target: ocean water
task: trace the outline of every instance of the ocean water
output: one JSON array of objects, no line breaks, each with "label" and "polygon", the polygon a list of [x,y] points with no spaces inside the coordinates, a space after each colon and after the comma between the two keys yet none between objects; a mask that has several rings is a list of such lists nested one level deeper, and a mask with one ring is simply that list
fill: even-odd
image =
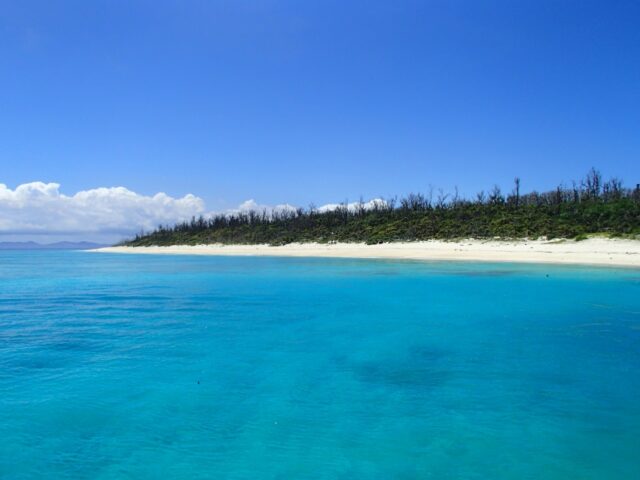
[{"label": "ocean water", "polygon": [[0,252],[0,479],[205,479],[640,479],[640,270],[527,265],[273,258],[118,255],[81,252]]}]

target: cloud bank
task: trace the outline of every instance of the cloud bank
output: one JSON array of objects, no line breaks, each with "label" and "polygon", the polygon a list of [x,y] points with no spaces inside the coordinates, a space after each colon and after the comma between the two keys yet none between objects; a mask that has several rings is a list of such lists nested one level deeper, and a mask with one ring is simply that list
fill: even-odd
[{"label": "cloud bank", "polygon": [[205,207],[203,200],[191,194],[176,199],[160,192],[152,196],[141,195],[123,187],[99,188],[77,192],[71,196],[62,194],[57,183],[32,182],[20,185],[13,190],[0,183],[0,233],[18,235],[71,235],[75,237],[102,235],[107,235],[113,238],[130,235],[142,229],[149,230],[154,228],[159,224],[174,223],[204,213]]},{"label": "cloud bank", "polygon": [[[148,231],[155,229],[159,224],[170,225],[201,215],[206,217],[217,213],[230,214],[254,211],[267,213],[288,211],[293,212],[298,208],[290,204],[268,205],[259,203],[252,199],[241,203],[238,207],[219,212],[208,212],[202,199],[189,193],[181,198],[175,198],[161,192],[151,196],[142,195],[123,187],[97,188],[78,192],[73,195],[62,194],[59,183],[30,182],[11,189],[0,183],[0,240],[20,240],[35,239],[49,241],[64,239],[101,241],[111,243],[130,237],[141,230]],[[386,203],[382,199],[374,199],[361,205],[367,210]],[[329,204],[316,208],[320,212],[333,210],[345,204]],[[359,201],[346,205],[350,211],[360,207]]]}]

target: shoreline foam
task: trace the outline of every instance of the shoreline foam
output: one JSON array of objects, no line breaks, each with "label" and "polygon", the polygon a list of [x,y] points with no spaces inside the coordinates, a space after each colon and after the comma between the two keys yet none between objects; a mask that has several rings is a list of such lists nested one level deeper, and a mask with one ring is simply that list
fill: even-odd
[{"label": "shoreline foam", "polygon": [[307,243],[294,243],[281,246],[257,245],[223,245],[219,244],[190,246],[184,245],[141,247],[110,247],[91,250],[93,252],[147,254],[171,254],[243,256],[321,257],[338,258],[389,259],[532,263],[573,264],[634,267],[640,268],[640,241],[636,240],[593,238],[577,242],[572,240],[525,240],[517,241],[481,240],[400,242],[371,245],[359,243],[339,243],[329,244]]}]

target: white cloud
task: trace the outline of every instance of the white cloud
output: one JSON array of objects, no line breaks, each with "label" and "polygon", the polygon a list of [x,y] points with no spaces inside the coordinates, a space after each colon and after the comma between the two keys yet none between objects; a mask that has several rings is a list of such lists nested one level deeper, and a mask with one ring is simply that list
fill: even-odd
[{"label": "white cloud", "polygon": [[[97,188],[78,192],[72,195],[66,195],[60,192],[60,184],[54,183],[33,182],[20,185],[13,190],[0,183],[0,240],[23,240],[36,238],[40,241],[73,240],[89,240],[110,243],[129,237],[142,230],[149,231],[155,229],[159,224],[170,225],[201,215],[207,217],[216,213],[230,214],[253,211],[270,213],[297,210],[295,206],[288,204],[270,205],[260,204],[252,199],[243,202],[238,207],[220,212],[206,212],[204,200],[191,194],[177,199],[160,192],[152,196],[142,195],[123,187]],[[386,205],[383,199],[374,199],[362,204],[365,209]],[[335,210],[343,204],[327,204],[316,209],[320,212]],[[360,202],[348,203],[349,210],[354,211]]]},{"label": "white cloud", "polygon": [[189,194],[181,198],[174,198],[160,192],[152,196],[141,195],[123,187],[101,188],[81,191],[69,196],[59,192],[60,185],[56,183],[33,182],[20,185],[13,190],[0,183],[0,233],[4,235],[64,235],[72,238],[95,237],[99,235],[115,240],[132,234],[142,229],[149,230],[154,228],[159,224],[171,224],[204,213],[205,208],[203,200],[193,195]]},{"label": "white cloud", "polygon": [[[297,210],[297,207],[289,204],[280,204],[273,206],[258,203],[253,199],[249,199],[242,203],[236,209],[228,209],[223,213],[231,214],[251,211],[260,212],[266,211],[266,213],[288,211],[293,212]],[[382,207],[388,204],[386,201],[380,198],[376,198],[366,202],[354,202],[346,204],[349,211],[354,211],[361,206],[366,210],[370,210],[376,207]],[[331,203],[316,208],[316,211],[321,212],[333,211],[346,205],[343,203]]]},{"label": "white cloud", "polygon": [[[349,211],[354,211],[361,206],[366,210],[370,210],[376,207],[382,207],[387,205],[386,201],[380,198],[376,198],[366,202],[354,202],[346,204]],[[317,211],[322,213],[323,212],[332,211],[345,206],[343,202],[342,204],[327,204],[317,208]]]},{"label": "white cloud", "polygon": [[235,209],[227,209],[224,213],[228,214],[241,213],[245,213],[251,211],[259,213],[266,211],[268,215],[273,212],[286,212],[284,211],[292,212],[298,210],[295,206],[288,204],[280,204],[273,206],[262,204],[257,203],[254,199],[249,199],[242,203]]}]

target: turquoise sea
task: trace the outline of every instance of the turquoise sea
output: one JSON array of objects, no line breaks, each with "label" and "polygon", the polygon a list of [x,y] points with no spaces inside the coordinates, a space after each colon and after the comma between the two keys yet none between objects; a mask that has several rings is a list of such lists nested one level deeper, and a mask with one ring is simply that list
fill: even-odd
[{"label": "turquoise sea", "polygon": [[272,258],[127,255],[79,252],[0,252],[0,479],[526,479],[640,479],[640,270],[529,265]]}]

